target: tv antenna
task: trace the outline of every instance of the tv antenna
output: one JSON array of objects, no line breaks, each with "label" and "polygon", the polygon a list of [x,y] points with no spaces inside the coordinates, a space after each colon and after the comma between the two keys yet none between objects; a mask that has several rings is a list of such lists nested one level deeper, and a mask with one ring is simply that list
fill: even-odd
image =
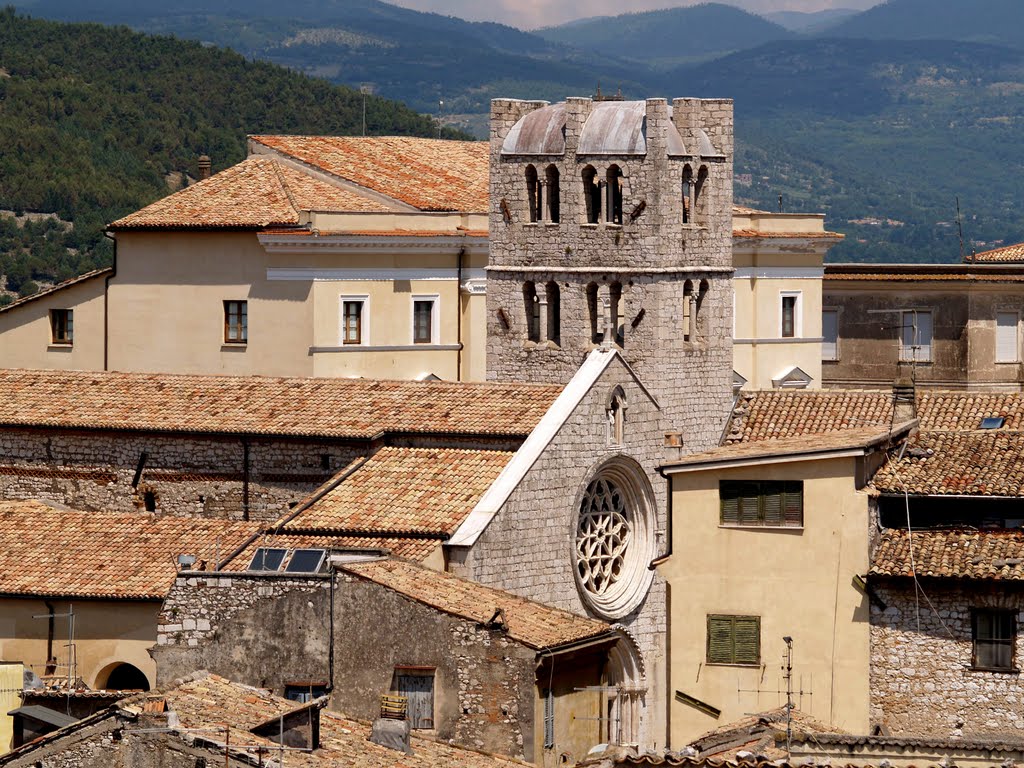
[{"label": "tv antenna", "polygon": [[958,232],[961,263],[965,263],[965,251],[961,215],[958,195],[955,199],[956,203],[956,217]]},{"label": "tv antenna", "polygon": [[803,709],[803,697],[812,697],[813,693],[809,685],[807,690],[804,689],[803,682],[801,677],[798,690],[794,690],[793,669],[793,637],[785,636],[783,640],[786,645],[786,650],[782,663],[782,674],[786,689],[764,689],[760,688],[750,689],[737,688],[738,693],[770,694],[785,695],[786,699],[785,709],[786,721],[786,750],[787,760],[791,760],[792,728],[792,721],[793,711],[798,707],[794,702],[795,698],[799,696],[800,708]]},{"label": "tv antenna", "polygon": [[[74,639],[75,631],[75,615],[72,603],[69,603],[68,613],[51,613],[31,616],[34,619],[49,619],[66,618],[68,622],[68,643],[64,646],[68,649],[67,662],[67,689],[69,693],[74,689],[77,676],[77,659],[76,644]],[[46,664],[50,664],[50,659],[48,659]]]}]

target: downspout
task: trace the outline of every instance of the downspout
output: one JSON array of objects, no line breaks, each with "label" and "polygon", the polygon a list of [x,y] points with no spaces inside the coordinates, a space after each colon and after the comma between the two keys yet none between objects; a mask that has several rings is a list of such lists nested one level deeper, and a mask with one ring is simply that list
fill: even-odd
[{"label": "downspout", "polygon": [[461,301],[462,289],[463,261],[465,253],[465,246],[461,246],[457,256],[457,381],[462,381],[462,351],[463,347],[462,340],[462,312]]},{"label": "downspout", "polygon": [[337,568],[331,567],[329,598],[330,602],[329,611],[329,642],[328,665],[328,683],[326,687],[326,694],[333,693],[334,687],[335,645],[335,595],[337,572]]},{"label": "downspout", "polygon": [[670,477],[665,474],[664,467],[657,467],[656,470],[666,481],[667,505],[666,535],[667,541],[667,546],[664,552],[649,563],[649,569],[653,570],[659,565],[666,561],[672,556],[673,550],[673,505],[672,482]]},{"label": "downspout", "polygon": [[46,608],[48,616],[48,625],[47,644],[46,661],[44,667],[44,674],[53,674],[49,670],[51,662],[54,658],[53,651],[53,647],[55,628],[55,615],[56,611],[54,605],[49,601],[44,600],[44,605]]},{"label": "downspout", "polygon": [[250,521],[250,507],[249,495],[250,473],[250,447],[248,437],[243,437],[241,440],[243,451],[243,498],[242,502],[243,512],[243,521]]},{"label": "downspout", "polygon": [[104,284],[104,309],[103,332],[103,371],[109,370],[108,350],[109,348],[109,321],[108,317],[109,311],[109,288],[110,280],[117,275],[117,239],[105,230],[103,235],[113,242],[113,249],[112,270],[105,279]]}]

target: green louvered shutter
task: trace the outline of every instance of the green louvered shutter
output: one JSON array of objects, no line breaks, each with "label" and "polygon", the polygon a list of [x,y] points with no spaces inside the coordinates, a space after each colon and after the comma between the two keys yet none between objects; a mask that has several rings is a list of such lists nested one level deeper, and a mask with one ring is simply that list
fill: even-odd
[{"label": "green louvered shutter", "polygon": [[735,616],[733,624],[734,648],[734,664],[758,664],[760,659],[760,636],[759,617],[751,616]]},{"label": "green louvered shutter", "polygon": [[733,652],[733,641],[732,622],[733,616],[708,616],[707,623],[707,663],[712,664],[732,664]]}]

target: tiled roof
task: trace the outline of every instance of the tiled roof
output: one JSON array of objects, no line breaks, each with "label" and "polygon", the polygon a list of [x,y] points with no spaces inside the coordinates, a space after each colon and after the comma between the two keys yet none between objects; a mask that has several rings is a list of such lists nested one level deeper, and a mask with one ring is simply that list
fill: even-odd
[{"label": "tiled roof", "polygon": [[253,156],[211,177],[155,202],[140,210],[112,223],[109,229],[256,228],[300,224],[299,210],[315,210],[381,212],[390,210],[384,203],[325,181],[266,156]]},{"label": "tiled roof", "polygon": [[684,467],[780,456],[796,456],[866,448],[887,441],[891,434],[896,441],[908,430],[910,424],[896,424],[891,432],[888,427],[871,426],[817,434],[807,434],[784,438],[732,443],[700,453],[687,456],[676,462],[671,462],[668,467]]},{"label": "tiled roof", "polygon": [[91,271],[71,279],[64,281],[26,297],[18,299],[7,305],[0,307],[0,313],[5,312],[28,303],[95,278],[102,277],[112,274],[113,270],[110,267]]},{"label": "tiled roof", "polygon": [[443,572],[435,571],[395,558],[343,565],[345,571],[391,589],[405,596],[447,613],[483,624],[491,620],[499,608],[503,612],[508,636],[534,649],[546,649],[608,633],[612,627],[599,621],[577,615]]},{"label": "tiled roof", "polygon": [[839,233],[828,231],[806,232],[785,232],[767,231],[744,229],[733,229],[733,237],[748,238],[781,239],[828,239],[839,240],[844,239],[845,236]]},{"label": "tiled roof", "polygon": [[1002,265],[997,263],[989,264],[891,264],[885,265],[847,264],[833,264],[825,264],[823,279],[826,285],[831,282],[944,282],[948,281],[984,283],[989,282],[1018,282],[1024,280],[1024,275],[1019,268],[1009,263]]},{"label": "tiled roof", "polygon": [[1024,433],[999,430],[967,432],[920,432],[911,439],[901,458],[894,457],[876,472],[871,485],[883,494],[939,495],[1024,497]]},{"label": "tiled roof", "polygon": [[[700,758],[736,759],[738,751],[746,751],[775,760],[785,759],[785,738],[787,719],[786,707],[780,707],[769,711],[745,716],[710,731],[690,742],[689,746],[697,750]],[[825,725],[797,709],[793,709],[791,714],[792,736],[794,740],[820,735],[835,731],[833,727]]]},{"label": "tiled roof", "polygon": [[[191,728],[190,741],[201,731],[201,744],[216,744],[223,760],[225,736],[232,751],[247,752],[255,761],[258,746],[262,748],[263,759],[276,754],[275,743],[264,737],[253,734],[251,730],[280,716],[309,706],[272,695],[263,690],[235,683],[209,673],[198,673],[175,687],[156,693],[142,694],[122,702],[120,707],[140,709],[155,698],[162,697],[168,709],[177,715],[178,725],[171,727],[171,731],[180,728],[183,735]],[[291,768],[333,768],[337,766],[357,766],[365,768],[521,768],[527,764],[519,761],[452,746],[447,743],[412,735],[411,740],[412,756],[368,741],[370,726],[366,723],[349,719],[325,710],[320,710],[320,747],[310,752],[292,750],[287,753],[287,765]],[[224,733],[225,723],[230,724],[228,734]]]},{"label": "tiled roof", "polygon": [[36,501],[0,501],[0,593],[37,596],[136,599],[159,599],[165,596],[176,575],[174,557],[179,554],[191,554],[212,564],[217,554],[238,545],[259,528],[257,524],[220,519],[160,517],[142,513],[116,514],[58,509]]},{"label": "tiled roof", "polygon": [[256,136],[249,140],[423,211],[485,212],[489,210],[489,146],[487,142],[468,142],[405,137]]},{"label": "tiled roof", "polygon": [[[910,577],[915,572],[920,577],[938,577],[1008,581],[1024,581],[1024,530],[1006,530],[927,529],[914,531],[912,537],[905,529],[885,529],[873,558],[870,574],[878,576]],[[911,540],[913,544],[913,560],[911,556]]]},{"label": "tiled roof", "polygon": [[991,416],[1001,416],[1005,418],[1004,430],[1024,430],[1024,392],[1003,392],[999,393],[927,391],[918,396],[918,411],[922,430],[943,431],[962,431],[978,429],[983,418]]},{"label": "tiled roof", "polygon": [[1024,262],[1024,243],[1019,243],[971,255],[966,257],[965,261],[971,263],[1001,263]]},{"label": "tiled roof", "polygon": [[726,443],[768,440],[867,428],[888,428],[892,418],[892,394],[876,391],[798,391],[773,390],[741,393],[726,439]]},{"label": "tiled roof", "polygon": [[427,534],[446,538],[457,529],[514,454],[503,451],[392,447],[383,447],[358,467],[335,487],[303,504],[280,529],[286,532],[363,534]]},{"label": "tiled roof", "polygon": [[254,539],[238,554],[223,565],[222,570],[233,572],[247,571],[258,548],[344,550],[374,550],[410,560],[422,561],[437,550],[441,545],[441,540],[433,537],[405,537],[397,535],[376,536],[346,535],[340,536],[332,535],[279,534],[267,533]]},{"label": "tiled roof", "polygon": [[525,436],[533,429],[560,391],[560,387],[506,383],[425,382],[355,379],[242,377],[0,369],[0,425],[171,432],[255,434],[367,439],[386,433],[504,435]]}]

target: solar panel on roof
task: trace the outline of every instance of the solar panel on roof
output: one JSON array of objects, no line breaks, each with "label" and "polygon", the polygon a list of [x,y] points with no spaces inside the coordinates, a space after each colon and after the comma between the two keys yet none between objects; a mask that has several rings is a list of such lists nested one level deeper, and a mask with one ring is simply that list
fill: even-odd
[{"label": "solar panel on roof", "polygon": [[1005,417],[986,417],[982,419],[980,426],[981,429],[999,429],[1005,424]]},{"label": "solar panel on roof", "polygon": [[313,573],[320,571],[322,565],[326,554],[325,550],[321,549],[296,549],[293,554],[285,570],[286,572]]},{"label": "solar panel on roof", "polygon": [[252,571],[279,571],[287,550],[276,548],[258,548],[255,553],[248,569]]}]

